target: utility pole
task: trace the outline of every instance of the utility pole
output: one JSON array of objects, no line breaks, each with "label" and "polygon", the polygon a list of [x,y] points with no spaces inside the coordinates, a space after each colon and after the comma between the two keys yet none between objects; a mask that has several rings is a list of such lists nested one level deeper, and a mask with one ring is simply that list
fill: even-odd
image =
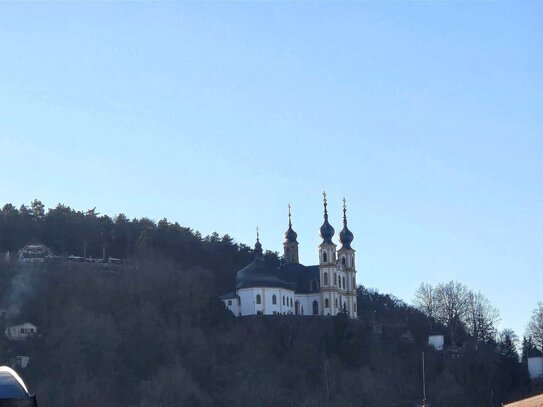
[{"label": "utility pole", "polygon": [[426,402],[426,392],[425,373],[425,359],[424,350],[422,353],[422,373],[423,393],[423,400],[422,407],[426,407],[428,406]]}]

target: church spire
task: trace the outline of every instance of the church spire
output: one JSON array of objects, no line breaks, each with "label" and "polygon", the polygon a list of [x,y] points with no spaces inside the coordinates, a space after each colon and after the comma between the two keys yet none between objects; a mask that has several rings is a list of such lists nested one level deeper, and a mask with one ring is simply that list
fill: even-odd
[{"label": "church spire", "polygon": [[324,190],[323,194],[324,216],[324,222],[320,229],[320,234],[323,240],[323,242],[321,243],[333,244],[332,240],[331,240],[335,232],[334,228],[329,224],[328,220],[327,203],[326,193]]},{"label": "church spire", "polygon": [[350,245],[354,239],[354,236],[352,232],[348,229],[346,211],[347,213],[346,201],[344,197],[343,199],[343,228],[341,232],[340,231],[339,239],[342,244],[341,250],[342,249],[348,249],[352,250],[351,246]]},{"label": "church spire", "polygon": [[299,263],[298,253],[298,249],[297,234],[292,228],[291,210],[291,206],[289,203],[288,208],[288,228],[285,234],[285,239],[283,243],[284,249],[284,260],[288,263]]},{"label": "church spire", "polygon": [[259,229],[257,226],[256,231],[256,237],[257,237],[255,245],[254,254],[255,252],[255,257],[259,258],[263,256],[263,253],[262,246],[259,240]]}]

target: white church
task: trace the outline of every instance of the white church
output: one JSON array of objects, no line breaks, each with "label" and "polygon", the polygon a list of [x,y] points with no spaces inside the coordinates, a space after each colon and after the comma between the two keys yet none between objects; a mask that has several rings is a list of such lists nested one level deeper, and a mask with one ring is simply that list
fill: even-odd
[{"label": "white church", "polygon": [[336,250],[336,244],[332,241],[335,231],[328,221],[326,193],[324,197],[324,222],[319,230],[322,241],[318,247],[319,257],[319,265],[306,266],[299,263],[297,233],[292,229],[291,214],[289,205],[289,225],[285,234],[283,263],[277,268],[270,267],[264,260],[262,246],[259,241],[258,233],[254,251],[255,257],[251,263],[236,273],[234,290],[220,297],[226,306],[235,316],[258,315],[336,315],[341,312],[345,312],[352,318],[357,318],[355,250],[351,246],[354,236],[347,226],[347,221],[345,200],[343,202],[343,228],[339,234],[340,249]]}]

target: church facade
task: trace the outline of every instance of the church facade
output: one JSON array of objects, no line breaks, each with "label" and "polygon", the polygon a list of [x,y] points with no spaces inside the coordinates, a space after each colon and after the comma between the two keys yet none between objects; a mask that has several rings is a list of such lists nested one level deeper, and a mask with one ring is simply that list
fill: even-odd
[{"label": "church facade", "polygon": [[258,233],[254,251],[255,259],[236,274],[234,290],[220,297],[226,308],[236,316],[257,315],[335,315],[344,312],[353,318],[357,318],[355,250],[350,246],[355,235],[348,229],[345,200],[343,207],[343,228],[338,236],[340,245],[339,250],[333,240],[335,231],[328,221],[326,193],[324,197],[324,221],[320,229],[322,241],[318,247],[319,261],[317,265],[306,266],[299,263],[297,233],[293,230],[289,205],[289,224],[285,234],[283,260],[279,267],[270,267],[265,261]]}]

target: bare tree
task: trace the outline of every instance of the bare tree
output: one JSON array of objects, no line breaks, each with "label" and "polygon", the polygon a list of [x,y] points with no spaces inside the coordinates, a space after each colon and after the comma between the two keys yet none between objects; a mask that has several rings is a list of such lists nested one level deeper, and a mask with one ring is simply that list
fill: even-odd
[{"label": "bare tree", "polygon": [[496,326],[499,321],[499,313],[497,309],[493,307],[485,296],[481,292],[475,293],[470,291],[467,295],[467,308],[464,320],[467,332],[472,336],[476,343],[487,342],[495,338],[497,333]]},{"label": "bare tree", "polygon": [[434,297],[435,295],[435,289],[431,284],[427,283],[421,283],[415,294],[415,298],[414,302],[416,307],[430,319],[430,329],[432,329],[432,321],[435,316],[435,309],[436,305]]},{"label": "bare tree", "polygon": [[463,326],[464,320],[468,310],[468,297],[469,291],[466,286],[458,282],[452,281],[444,284],[439,284],[435,289],[434,300],[436,303],[436,318],[442,323],[446,325],[449,331],[452,344],[456,342],[459,329]]},{"label": "bare tree", "polygon": [[539,350],[543,349],[543,302],[539,301],[537,305],[536,309],[534,309],[532,316],[527,329],[527,335],[525,336],[531,337],[535,345]]},{"label": "bare tree", "polygon": [[421,283],[415,294],[415,304],[418,309],[422,312],[429,317],[433,317],[435,312],[434,289],[432,285],[428,283]]}]

